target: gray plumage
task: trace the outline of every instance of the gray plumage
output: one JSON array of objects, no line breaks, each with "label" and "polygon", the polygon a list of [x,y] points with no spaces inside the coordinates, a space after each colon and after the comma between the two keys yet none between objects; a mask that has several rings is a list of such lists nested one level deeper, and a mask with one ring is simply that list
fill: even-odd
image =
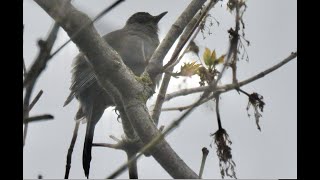
[{"label": "gray plumage", "polygon": [[[74,60],[72,72],[72,83],[70,89],[70,94],[65,102],[64,107],[71,102],[75,97],[80,102],[80,106],[75,118],[77,120],[85,118],[87,122],[86,134],[83,152],[83,167],[86,177],[89,178],[89,173],[91,157],[91,150],[95,126],[101,117],[106,108],[114,105],[111,98],[108,95],[98,83],[93,71],[86,60],[84,55],[81,52]],[[142,74],[147,64],[153,53],[159,44],[158,31],[158,23],[160,20],[167,12],[165,12],[157,16],[152,16],[148,13],[144,12],[138,12],[131,16],[127,21],[125,26],[121,29],[112,32],[102,37],[108,44],[119,53],[124,63],[132,70],[134,74],[138,76]],[[161,76],[156,79],[159,81]]]}]

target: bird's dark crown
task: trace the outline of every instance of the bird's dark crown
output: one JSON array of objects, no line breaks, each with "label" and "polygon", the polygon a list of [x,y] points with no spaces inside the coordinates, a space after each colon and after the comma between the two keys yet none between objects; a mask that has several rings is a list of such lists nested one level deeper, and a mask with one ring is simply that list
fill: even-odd
[{"label": "bird's dark crown", "polygon": [[127,24],[132,24],[136,23],[145,24],[154,22],[156,24],[158,23],[154,21],[154,16],[153,16],[146,12],[138,12],[134,14],[127,20]]}]

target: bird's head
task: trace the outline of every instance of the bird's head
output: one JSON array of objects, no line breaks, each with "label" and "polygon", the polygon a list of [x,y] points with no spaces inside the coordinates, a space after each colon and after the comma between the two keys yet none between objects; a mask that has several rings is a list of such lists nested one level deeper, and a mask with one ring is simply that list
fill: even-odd
[{"label": "bird's head", "polygon": [[158,23],[162,18],[163,16],[167,14],[167,11],[155,16],[153,16],[146,12],[138,12],[134,14],[127,20],[126,25],[138,25],[147,26],[155,29],[158,30]]}]

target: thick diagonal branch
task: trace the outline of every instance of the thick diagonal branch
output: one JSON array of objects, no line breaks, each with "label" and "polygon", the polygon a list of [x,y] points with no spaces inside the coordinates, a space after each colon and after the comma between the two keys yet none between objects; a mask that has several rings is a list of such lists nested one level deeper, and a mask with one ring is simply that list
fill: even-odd
[{"label": "thick diagonal branch", "polygon": [[[124,105],[125,112],[128,116],[131,123],[141,140],[145,143],[149,142],[160,133],[153,123],[146,106],[145,99],[151,96],[152,92],[152,89],[139,81],[137,79],[131,71],[124,64],[120,57],[100,36],[94,27],[91,25],[81,31],[77,37],[71,39],[88,58],[88,62],[92,67],[98,81],[103,88],[108,92],[108,85],[112,84],[117,89],[121,95],[121,99]],[[79,29],[82,25],[90,20],[88,16],[77,10],[70,4],[68,4],[63,7],[64,11],[57,11],[62,8],[62,1],[35,0],[35,2],[39,4],[68,34],[70,36]],[[183,160],[179,157],[165,140],[163,140],[152,148],[151,154],[168,173],[174,178],[198,178],[197,174],[188,167]],[[199,0],[195,0],[190,4],[198,5]],[[199,7],[195,6],[196,12],[201,6]],[[187,19],[184,21],[188,21],[191,19]]]}]

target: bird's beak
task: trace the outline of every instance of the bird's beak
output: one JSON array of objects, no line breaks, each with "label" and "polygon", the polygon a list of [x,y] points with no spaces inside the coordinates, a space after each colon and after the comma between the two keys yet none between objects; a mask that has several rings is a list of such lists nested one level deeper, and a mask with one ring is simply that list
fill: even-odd
[{"label": "bird's beak", "polygon": [[164,12],[156,16],[154,16],[154,19],[157,24],[160,20],[161,20],[163,16],[167,14],[169,12],[165,11],[167,12]]}]

